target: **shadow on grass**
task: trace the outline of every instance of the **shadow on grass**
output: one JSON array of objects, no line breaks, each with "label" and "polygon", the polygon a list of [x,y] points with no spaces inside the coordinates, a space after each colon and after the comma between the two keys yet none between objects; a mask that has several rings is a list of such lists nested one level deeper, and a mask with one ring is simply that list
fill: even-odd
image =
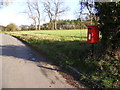
[{"label": "shadow on grass", "polygon": [[69,65],[74,67],[81,71],[85,72],[86,73],[94,73],[95,71],[95,66],[91,63],[84,60],[88,55],[89,53],[90,55],[91,44],[89,44],[85,41],[78,41],[80,40],[72,41],[64,41],[66,40],[61,41],[47,40],[37,40],[30,38],[32,39],[27,40],[28,43],[39,52],[46,56],[47,57],[52,60],[52,62],[56,65],[64,66]]}]

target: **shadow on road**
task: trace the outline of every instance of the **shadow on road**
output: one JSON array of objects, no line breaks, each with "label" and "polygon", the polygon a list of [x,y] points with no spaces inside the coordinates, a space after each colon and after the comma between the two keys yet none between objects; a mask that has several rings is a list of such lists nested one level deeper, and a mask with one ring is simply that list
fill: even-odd
[{"label": "shadow on road", "polygon": [[33,52],[26,47],[24,46],[10,45],[6,45],[4,46],[0,46],[0,49],[2,49],[2,56],[11,56],[16,58],[20,58],[26,60],[37,61],[37,57],[36,59],[35,56]]},{"label": "shadow on road", "polygon": [[[25,46],[10,45],[9,45],[3,45],[5,46],[0,46],[0,50],[2,51],[2,56],[8,56],[9,58],[12,57],[21,59],[35,62],[42,62],[40,61],[44,62],[48,63],[49,62],[45,61],[43,57],[39,58],[35,55],[35,53]],[[44,68],[45,69],[57,71],[61,72],[65,72],[64,71],[52,68],[40,65],[37,65],[37,67]]]},{"label": "shadow on road", "polygon": [[50,70],[52,70],[60,72],[64,72],[65,74],[65,72],[61,70],[55,69],[52,68],[39,65],[37,65],[38,67]]}]

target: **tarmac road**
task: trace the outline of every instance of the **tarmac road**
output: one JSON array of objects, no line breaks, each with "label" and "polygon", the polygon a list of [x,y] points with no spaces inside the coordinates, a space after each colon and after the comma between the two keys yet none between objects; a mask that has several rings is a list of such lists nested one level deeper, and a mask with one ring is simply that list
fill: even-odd
[{"label": "tarmac road", "polygon": [[[73,86],[69,85],[66,81],[57,71],[44,68],[38,67],[36,61],[40,61],[42,62],[43,57],[39,56],[42,58],[36,58],[36,57],[33,51],[23,43],[17,39],[9,35],[7,35],[0,33],[0,52],[2,49],[2,55],[0,57],[3,60],[0,60],[0,68],[0,81],[3,81],[1,82],[0,83],[2,88],[74,88]],[[45,67],[53,68],[53,66],[49,64],[46,64],[42,63],[45,65],[41,65]]]}]

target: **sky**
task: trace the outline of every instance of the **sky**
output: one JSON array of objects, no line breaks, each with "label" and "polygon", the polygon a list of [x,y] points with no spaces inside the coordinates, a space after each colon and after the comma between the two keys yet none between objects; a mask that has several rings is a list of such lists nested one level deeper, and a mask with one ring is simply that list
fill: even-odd
[{"label": "sky", "polygon": [[[11,23],[13,23],[19,26],[22,25],[29,25],[33,24],[33,21],[32,20],[28,18],[27,14],[23,13],[26,9],[26,7],[25,0],[7,0],[13,2],[11,3],[7,6],[2,8],[0,8],[0,25],[4,25],[5,26]],[[65,5],[69,7],[69,9],[66,14],[61,16],[60,19],[68,19],[73,20],[71,19],[76,19],[75,11],[77,11],[78,7],[78,1],[80,0],[63,0],[65,4]],[[41,24],[48,22],[49,22],[48,18],[44,18],[45,16],[43,12],[41,12]]]}]

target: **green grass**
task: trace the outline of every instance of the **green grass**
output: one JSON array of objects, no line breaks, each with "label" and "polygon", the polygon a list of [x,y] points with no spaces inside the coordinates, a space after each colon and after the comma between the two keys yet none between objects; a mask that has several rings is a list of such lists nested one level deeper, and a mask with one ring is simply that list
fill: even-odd
[{"label": "green grass", "polygon": [[[33,36],[33,33],[36,37],[36,35],[41,37],[45,36],[43,37],[51,39],[49,38],[51,37],[53,41],[53,37],[55,41],[56,38],[56,40],[60,39],[58,40],[72,40],[70,41],[77,40],[86,41],[87,40],[86,36],[87,38],[87,30],[85,29],[82,30],[48,30],[34,31],[23,31],[9,32],[10,33],[14,33],[19,34],[17,33],[22,34],[32,34]],[[48,37],[45,37],[46,36]]]},{"label": "green grass", "polygon": [[34,31],[21,31],[15,32],[13,33],[27,34],[32,34],[33,35],[34,34],[40,36],[41,34],[41,37],[46,35],[48,36],[44,38],[50,38],[51,37],[53,41],[53,37],[55,39],[63,40],[67,39],[65,40],[82,40],[86,41],[87,40],[86,36],[87,38],[87,30],[85,29],[82,30],[54,30],[50,31],[52,30],[48,30]]},{"label": "green grass", "polygon": [[[106,88],[119,87],[115,82],[112,81],[116,80],[114,75],[111,74],[111,72],[108,67],[111,66],[111,63],[108,63],[109,66],[107,67],[105,66],[108,64],[101,64],[104,58],[99,58],[99,60],[94,60],[88,57],[90,52],[91,46],[91,44],[87,43],[87,30],[56,30],[52,31],[48,30],[42,30],[40,31],[26,31],[8,32],[4,32],[10,34],[19,38],[30,44],[33,47],[39,52],[41,53],[50,59],[54,64],[59,65],[62,67],[66,67],[66,65],[68,65],[72,66],[76,68],[81,72],[84,74],[87,74],[87,77],[89,77],[91,81],[92,81],[98,84],[100,86],[98,87],[105,86]],[[102,65],[106,68],[108,68],[104,70],[102,71],[98,69],[103,66],[100,65]],[[80,80],[85,81],[85,77],[81,77]],[[96,49],[99,45],[99,42],[98,44],[95,44]],[[117,69],[115,67],[110,67],[110,68],[114,68]],[[109,75],[111,77],[106,77]],[[109,70],[109,73],[108,73],[107,69],[108,70]],[[90,81],[89,84],[92,84]],[[113,69],[112,72],[114,74]],[[115,79],[112,79],[113,78]],[[114,84],[116,85],[113,85]]]},{"label": "green grass", "polygon": [[37,34],[47,34],[51,35],[64,36],[66,37],[67,35],[67,37],[72,36],[76,36],[81,37],[85,36],[86,38],[87,30],[85,29],[81,29],[83,30],[48,30],[34,31],[18,31],[21,33],[27,33],[28,34],[29,33],[34,34],[32,33]]}]

